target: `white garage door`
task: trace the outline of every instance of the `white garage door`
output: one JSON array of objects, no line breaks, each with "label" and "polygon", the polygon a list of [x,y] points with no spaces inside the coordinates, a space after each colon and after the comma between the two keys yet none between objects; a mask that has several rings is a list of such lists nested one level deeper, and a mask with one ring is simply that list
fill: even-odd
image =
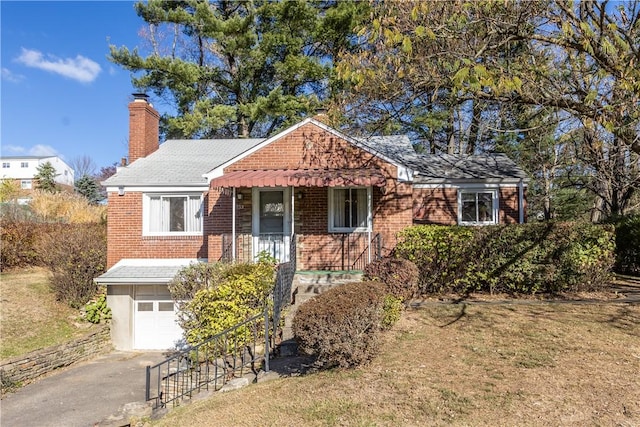
[{"label": "white garage door", "polygon": [[141,350],[157,350],[174,348],[176,344],[182,337],[182,330],[176,322],[175,307],[166,285],[141,285],[136,287],[134,327],[134,348]]}]

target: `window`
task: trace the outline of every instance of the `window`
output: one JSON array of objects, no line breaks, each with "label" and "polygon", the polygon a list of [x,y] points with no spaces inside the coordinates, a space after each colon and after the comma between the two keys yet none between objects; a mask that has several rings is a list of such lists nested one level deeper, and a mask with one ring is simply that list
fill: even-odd
[{"label": "window", "polygon": [[28,162],[21,162],[21,168],[28,168]]},{"label": "window", "polygon": [[369,231],[370,215],[371,210],[370,205],[370,189],[366,188],[331,188],[329,191],[329,231],[336,232]]},{"label": "window", "polygon": [[21,180],[21,189],[32,189],[32,180]]},{"label": "window", "polygon": [[3,162],[2,164],[2,168],[10,168],[10,163],[8,162]]},{"label": "window", "polygon": [[459,199],[458,220],[460,224],[474,225],[475,224],[497,224],[497,211],[498,205],[497,190],[461,190],[459,193]]},{"label": "window", "polygon": [[145,234],[152,235],[181,234],[198,234],[202,232],[202,205],[201,194],[196,195],[147,195],[145,206]]}]

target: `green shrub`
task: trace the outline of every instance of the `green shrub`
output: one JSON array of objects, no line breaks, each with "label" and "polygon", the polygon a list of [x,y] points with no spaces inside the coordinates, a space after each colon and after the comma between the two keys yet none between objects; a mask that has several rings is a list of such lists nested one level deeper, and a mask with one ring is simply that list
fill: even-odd
[{"label": "green shrub", "polygon": [[[198,344],[231,327],[263,311],[269,301],[268,297],[273,288],[275,276],[275,266],[270,263],[260,262],[253,264],[245,263],[225,264],[227,263],[194,264],[183,269],[171,283],[170,290],[174,299],[179,302],[178,321],[185,332],[185,339],[192,345]],[[241,338],[250,335],[245,328],[240,328],[233,337],[235,345],[243,345]],[[181,301],[183,295],[193,293],[193,298],[188,301]],[[180,282],[183,280],[193,280],[190,282]]]},{"label": "green shrub", "polygon": [[385,284],[378,282],[355,282],[342,285],[325,292],[299,306],[293,321],[293,332],[298,342],[300,351],[315,355],[319,364],[325,368],[338,367],[354,367],[369,362],[376,354],[380,331],[391,326],[399,316],[400,300],[393,297],[387,298]]},{"label": "green shrub", "polygon": [[383,312],[381,321],[381,325],[382,329],[387,330],[389,329],[400,319],[403,308],[403,300],[391,294],[387,294],[384,298],[383,305]]},{"label": "green shrub", "polygon": [[98,293],[97,297],[85,305],[85,319],[91,323],[98,324],[102,321],[111,319],[112,315],[111,310],[107,305],[106,296],[106,288],[102,288]]},{"label": "green shrub", "polygon": [[417,266],[413,262],[402,258],[386,257],[374,261],[366,266],[364,270],[364,280],[379,281],[386,285],[387,292],[404,301],[411,299],[418,294],[418,282],[419,274]]},{"label": "green shrub", "polygon": [[419,279],[419,290],[421,294],[435,293],[453,291],[457,280],[464,277],[469,256],[469,246],[472,242],[474,228],[430,225],[421,225],[406,228],[399,233],[399,241],[395,249],[397,256],[414,262],[420,272]]},{"label": "green shrub", "polygon": [[640,214],[636,214],[619,218],[614,221],[616,233],[616,257],[615,270],[617,273],[633,275],[640,275]]},{"label": "green shrub", "polygon": [[[444,291],[466,293],[471,291],[521,293],[548,293],[597,289],[606,283],[614,257],[613,228],[587,223],[568,223],[546,222],[540,223],[478,227],[440,226],[416,226],[419,230],[406,230],[401,233],[398,255],[417,260],[421,277],[421,291],[427,293]],[[457,246],[448,251],[443,248],[445,235],[451,237],[451,246]],[[433,242],[423,242],[419,239],[433,239]],[[429,227],[436,230],[423,230]]]},{"label": "green shrub", "polygon": [[74,308],[80,308],[97,294],[98,288],[93,279],[105,271],[106,261],[106,226],[102,224],[57,224],[55,230],[41,237],[38,248],[39,257],[45,266],[51,270],[52,274],[51,283],[58,300],[62,301]]}]

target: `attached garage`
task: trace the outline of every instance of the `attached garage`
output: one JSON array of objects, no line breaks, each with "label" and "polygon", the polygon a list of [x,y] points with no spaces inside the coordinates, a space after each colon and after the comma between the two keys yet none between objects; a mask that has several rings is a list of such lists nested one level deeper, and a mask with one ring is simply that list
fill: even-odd
[{"label": "attached garage", "polygon": [[134,319],[134,338],[133,349],[163,349],[174,348],[182,338],[182,330],[176,321],[175,305],[166,285],[139,285],[134,287],[135,296]]},{"label": "attached garage", "polygon": [[176,321],[176,307],[168,289],[168,284],[182,268],[200,261],[192,259],[168,259],[164,260],[146,259],[126,259],[121,261],[95,280],[98,284],[107,286],[107,303],[112,311],[111,336],[114,347],[119,350],[167,350],[176,348],[183,342],[183,332]]}]

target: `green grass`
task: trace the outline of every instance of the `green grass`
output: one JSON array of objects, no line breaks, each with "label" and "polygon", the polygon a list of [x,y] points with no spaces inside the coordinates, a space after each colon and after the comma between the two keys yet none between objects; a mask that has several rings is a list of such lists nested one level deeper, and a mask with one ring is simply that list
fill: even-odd
[{"label": "green grass", "polygon": [[6,359],[46,347],[63,343],[83,334],[92,326],[79,320],[79,312],[55,300],[55,295],[48,284],[49,273],[46,269],[34,268],[0,274],[0,317],[2,345],[0,349],[0,359]]}]

